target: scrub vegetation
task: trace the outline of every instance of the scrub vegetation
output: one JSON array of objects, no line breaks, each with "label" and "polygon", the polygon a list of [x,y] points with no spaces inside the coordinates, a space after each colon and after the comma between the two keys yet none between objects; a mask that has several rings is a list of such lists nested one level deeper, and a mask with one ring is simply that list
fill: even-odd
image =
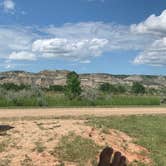
[{"label": "scrub vegetation", "polygon": [[32,107],[36,106],[37,107],[54,107],[58,106],[59,107],[90,106],[121,106],[136,105],[134,106],[141,105],[159,105],[165,103],[164,99],[160,97],[158,92],[152,93],[152,90],[144,87],[141,83],[134,82],[132,86],[117,84],[117,85],[106,83],[101,84],[99,87],[94,88],[82,87],[80,82],[79,75],[74,72],[70,72],[67,77],[66,86],[57,85],[53,85],[47,88],[35,87],[27,85],[16,85],[12,83],[7,83],[0,85],[0,107],[15,107],[19,106],[28,107],[28,106]]}]

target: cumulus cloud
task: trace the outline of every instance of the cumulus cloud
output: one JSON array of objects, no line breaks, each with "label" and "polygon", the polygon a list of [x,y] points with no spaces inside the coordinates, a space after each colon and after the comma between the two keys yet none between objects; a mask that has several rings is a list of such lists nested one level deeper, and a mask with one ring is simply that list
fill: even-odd
[{"label": "cumulus cloud", "polygon": [[156,39],[154,38],[153,40],[148,47],[147,47],[135,58],[134,63],[137,64],[146,64],[150,65],[161,66],[166,65],[166,10],[164,10],[159,16],[153,15],[152,15],[145,20],[145,21],[140,23],[137,25],[132,25],[131,27],[131,31],[135,32],[141,35],[144,34],[151,34],[151,35],[156,37]]},{"label": "cumulus cloud", "polygon": [[88,63],[95,57],[103,55],[104,53],[119,50],[141,50],[148,46],[153,39],[150,34],[146,39],[145,37],[131,32],[128,26],[117,25],[109,23],[97,22],[84,22],[86,23],[66,24],[60,27],[51,26],[43,28],[25,27],[12,27],[0,26],[0,57],[13,60],[34,60],[40,58],[61,58],[67,60],[74,61],[78,61],[81,63]]},{"label": "cumulus cloud", "polygon": [[8,12],[12,12],[13,13],[15,9],[15,4],[13,0],[4,0],[2,6],[3,4],[4,11]]},{"label": "cumulus cloud", "polygon": [[33,51],[36,52],[42,53],[44,58],[63,58],[71,60],[79,60],[89,58],[95,56],[100,56],[103,52],[104,48],[108,43],[109,42],[105,39],[100,39],[96,38],[90,39],[77,40],[60,38],[54,38],[52,39],[48,39],[38,40],[33,43],[32,48]]},{"label": "cumulus cloud", "polygon": [[102,55],[107,52],[118,51],[116,50],[125,51],[127,50],[140,52],[134,61],[135,64],[162,65],[166,65],[166,25],[166,11],[164,11],[158,16],[152,15],[144,21],[140,23],[129,26],[118,25],[110,23],[98,22],[91,22],[69,23],[63,25],[59,27],[53,25],[45,27],[16,27],[0,26],[0,58],[6,59],[11,61],[15,60],[20,61],[18,60],[28,61],[33,60],[37,60],[40,58],[59,58],[72,61],[78,61],[81,63],[89,63],[94,58]]},{"label": "cumulus cloud", "polygon": [[13,52],[9,55],[8,59],[11,60],[21,60],[32,61],[36,60],[36,55],[34,53],[23,51],[19,52]]},{"label": "cumulus cloud", "polygon": [[30,53],[32,43],[38,36],[37,34],[33,33],[31,29],[26,27],[16,27],[0,26],[0,58],[8,58],[8,54],[9,56],[12,52],[29,51]]},{"label": "cumulus cloud", "polygon": [[163,36],[164,35],[165,37],[166,33],[166,10],[165,10],[160,14],[162,15],[157,16],[153,14],[154,15],[149,16],[145,21],[140,23],[137,25],[135,24],[131,26],[131,30],[138,33],[142,34],[149,33],[153,35],[159,35]]},{"label": "cumulus cloud", "polygon": [[43,32],[48,33],[48,35],[60,38],[75,39],[81,40],[82,39],[88,39],[99,38],[105,39],[109,41],[109,50],[132,50],[130,49],[138,50],[142,49],[147,46],[149,42],[153,41],[153,37],[151,35],[147,35],[146,39],[144,36],[135,33],[131,31],[129,26],[118,25],[110,23],[96,22],[82,22],[80,23],[72,24],[70,23],[66,24],[61,27],[50,26],[43,29],[42,30]]},{"label": "cumulus cloud", "polygon": [[154,41],[154,43],[149,47],[139,54],[140,55],[136,57],[134,61],[135,64],[147,64],[157,66],[162,66],[166,65],[166,38],[165,38],[158,40]]}]

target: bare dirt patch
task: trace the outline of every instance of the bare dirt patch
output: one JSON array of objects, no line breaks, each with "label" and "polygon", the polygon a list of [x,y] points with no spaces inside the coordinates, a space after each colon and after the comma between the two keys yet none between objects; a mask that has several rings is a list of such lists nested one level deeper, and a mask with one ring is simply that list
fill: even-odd
[{"label": "bare dirt patch", "polygon": [[77,117],[86,115],[90,116],[91,115],[98,116],[102,116],[121,115],[141,115],[162,114],[166,114],[166,108],[158,107],[131,107],[127,108],[44,108],[20,109],[0,109],[0,119],[7,118],[18,118],[16,119],[27,117],[52,117],[71,116],[75,116]]},{"label": "bare dirt patch", "polygon": [[[51,153],[56,145],[57,147],[61,137],[67,135],[70,131],[85,138],[91,139],[98,145],[102,148],[103,147],[108,145],[112,147],[116,150],[121,151],[128,159],[130,163],[136,160],[146,163],[150,161],[147,157],[148,153],[146,149],[140,146],[133,143],[134,140],[126,134],[116,130],[110,130],[106,133],[103,133],[103,131],[86,125],[84,124],[84,120],[63,120],[61,119],[57,120],[51,119],[46,120],[37,120],[5,122],[9,125],[16,127],[7,133],[8,134],[0,137],[0,146],[6,146],[1,149],[0,158],[0,162],[4,161],[6,166],[27,166],[25,165],[32,166],[55,166],[61,163],[57,157]],[[73,163],[67,163],[66,161],[65,165],[68,166],[77,164]]]}]

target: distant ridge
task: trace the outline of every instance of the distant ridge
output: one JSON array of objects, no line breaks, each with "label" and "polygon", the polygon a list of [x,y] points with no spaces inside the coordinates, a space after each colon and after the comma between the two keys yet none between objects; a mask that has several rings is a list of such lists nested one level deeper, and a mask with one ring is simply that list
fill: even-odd
[{"label": "distant ridge", "polygon": [[[97,87],[102,83],[107,82],[111,84],[123,84],[132,85],[133,82],[139,82],[146,86],[157,89],[160,88],[165,88],[166,86],[166,76],[145,75],[117,75],[105,73],[82,73],[84,74],[79,74],[81,80],[81,84],[86,87],[93,87],[93,88]],[[65,85],[66,81],[66,78],[67,74],[71,71],[65,70],[44,70],[37,73],[28,72],[24,71],[12,71],[0,72],[0,84],[7,83],[21,84],[34,85],[42,87],[48,87],[51,85]]]}]

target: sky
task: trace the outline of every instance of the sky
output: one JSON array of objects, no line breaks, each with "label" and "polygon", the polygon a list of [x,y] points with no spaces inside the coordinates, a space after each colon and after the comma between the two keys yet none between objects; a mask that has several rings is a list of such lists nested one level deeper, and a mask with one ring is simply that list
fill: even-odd
[{"label": "sky", "polygon": [[158,75],[166,75],[166,0],[0,0],[0,71],[21,70],[32,72],[38,72],[44,70],[73,70],[79,73],[99,73],[122,74],[135,74]]}]

